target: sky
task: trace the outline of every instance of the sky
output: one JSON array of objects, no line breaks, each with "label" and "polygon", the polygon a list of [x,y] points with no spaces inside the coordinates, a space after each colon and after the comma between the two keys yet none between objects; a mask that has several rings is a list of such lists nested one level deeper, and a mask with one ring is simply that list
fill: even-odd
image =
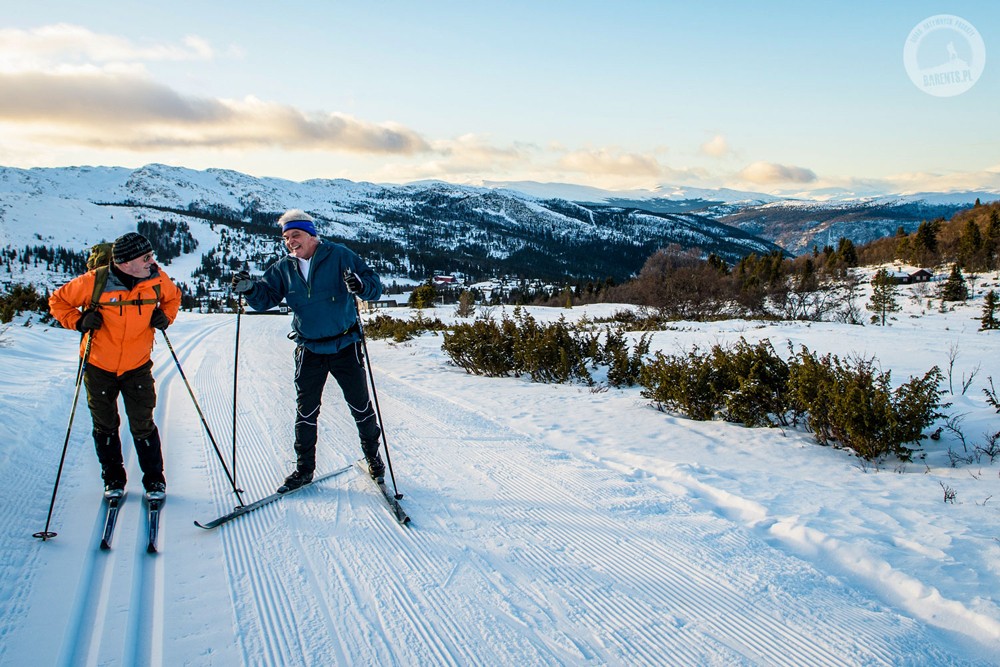
[{"label": "sky", "polygon": [[[1000,189],[999,74],[1000,4],[994,2],[794,3],[591,1],[461,3],[456,1],[304,2],[80,2],[47,1],[7,4],[0,30],[0,165],[15,167],[98,165],[136,167],[155,162],[200,169],[215,167],[294,180],[333,178],[390,183],[435,179],[468,184],[527,181],[571,183],[615,190],[724,187],[783,195],[839,189],[861,193]],[[924,77],[949,54],[967,65],[972,86],[933,88]],[[965,24],[929,25],[926,20],[940,15],[964,18]]]}]

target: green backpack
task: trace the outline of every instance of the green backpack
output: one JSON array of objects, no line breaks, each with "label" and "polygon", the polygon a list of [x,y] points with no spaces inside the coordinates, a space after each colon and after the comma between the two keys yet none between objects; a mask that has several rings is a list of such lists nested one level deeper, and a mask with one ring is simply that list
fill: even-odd
[{"label": "green backpack", "polygon": [[89,309],[96,310],[102,305],[114,305],[118,306],[129,305],[143,305],[158,304],[161,294],[161,288],[159,284],[153,286],[157,299],[141,299],[100,303],[100,297],[108,280],[108,275],[113,258],[113,242],[101,242],[91,246],[89,255],[86,264],[88,270],[95,270],[95,282]]}]

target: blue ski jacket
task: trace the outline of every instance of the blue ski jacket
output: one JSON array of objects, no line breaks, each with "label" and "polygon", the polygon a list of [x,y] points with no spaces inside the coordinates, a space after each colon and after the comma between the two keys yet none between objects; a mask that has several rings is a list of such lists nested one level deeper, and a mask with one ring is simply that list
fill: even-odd
[{"label": "blue ski jacket", "polygon": [[341,244],[323,241],[317,247],[311,259],[308,280],[303,278],[296,258],[289,255],[278,260],[267,269],[259,280],[254,281],[254,288],[245,294],[248,303],[255,311],[267,310],[276,306],[284,299],[293,313],[292,327],[295,341],[313,352],[321,354],[332,354],[360,340],[354,296],[347,289],[342,276],[348,269],[358,275],[364,286],[358,297],[366,301],[378,299],[382,293],[382,286],[379,276],[355,253]]}]

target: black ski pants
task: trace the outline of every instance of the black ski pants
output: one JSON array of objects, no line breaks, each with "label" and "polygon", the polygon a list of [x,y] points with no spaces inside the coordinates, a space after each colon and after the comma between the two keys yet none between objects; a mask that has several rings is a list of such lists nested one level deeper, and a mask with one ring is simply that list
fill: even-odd
[{"label": "black ski pants", "polygon": [[362,450],[365,456],[373,455],[378,451],[380,431],[370,398],[363,364],[362,345],[358,342],[332,354],[321,354],[313,352],[302,346],[297,346],[294,353],[297,408],[295,427],[295,450],[297,457],[297,469],[302,472],[312,473],[315,469],[317,434],[317,425],[324,389],[328,375],[332,375],[338,384],[358,429]]},{"label": "black ski pants", "polygon": [[88,403],[93,423],[93,434],[97,455],[102,467],[102,475],[106,482],[114,480],[126,481],[119,432],[121,421],[118,408],[118,396],[122,397],[140,468],[144,474],[144,481],[162,481],[163,460],[159,435],[153,416],[156,400],[155,386],[151,370],[153,365],[150,360],[144,365],[120,375],[89,365],[85,368],[84,377]]}]

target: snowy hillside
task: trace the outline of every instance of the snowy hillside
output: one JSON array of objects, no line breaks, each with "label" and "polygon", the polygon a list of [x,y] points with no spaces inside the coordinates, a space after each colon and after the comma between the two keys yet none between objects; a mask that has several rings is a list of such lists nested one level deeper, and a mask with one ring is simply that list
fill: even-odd
[{"label": "snowy hillside", "polygon": [[[967,454],[1000,424],[982,392],[989,377],[1000,381],[996,333],[976,331],[981,299],[942,314],[912,299],[890,327],[750,322],[683,323],[654,335],[652,348],[672,352],[745,338],[839,354],[875,355],[897,382],[950,362],[954,393],[945,397],[967,443],[945,428],[939,440],[926,439],[912,464],[864,465],[844,451],[820,446],[801,430],[753,429],[722,422],[696,422],[654,410],[636,389],[596,391],[586,386],[533,384],[524,379],[473,377],[445,362],[439,336],[428,334],[408,343],[369,342],[395,476],[413,521],[407,528],[396,524],[370,482],[352,470],[210,532],[192,526],[231,509],[235,498],[162,338],[154,351],[158,421],[165,440],[168,489],[158,555],[145,554],[134,452],[126,452],[130,490],[110,553],[97,550],[102,514],[99,477],[85,405],[78,410],[52,522],[58,537],[43,543],[30,535],[43,528],[73,396],[77,334],[38,326],[6,329],[0,358],[0,664],[297,665],[989,665],[1000,653],[1000,462],[984,456],[953,465],[948,453]],[[292,466],[291,347],[286,316],[244,316],[241,327],[236,465],[238,482],[251,500],[270,493]],[[235,316],[183,314],[167,332],[227,461],[230,455]],[[319,467],[323,471],[349,464],[360,452],[337,390],[329,388],[320,421]],[[540,320],[608,315],[619,306],[530,310]],[[432,314],[452,321],[450,308]]]},{"label": "snowy hillside", "polygon": [[[696,247],[734,261],[750,253],[766,254],[778,248],[773,244],[695,213],[655,211],[606,204],[584,205],[561,199],[543,199],[511,190],[452,185],[440,181],[394,186],[336,180],[287,181],[216,169],[201,171],[155,164],[134,170],[116,168],[0,169],[0,275],[0,283],[31,282],[42,285],[58,285],[73,271],[37,262],[24,248],[63,248],[77,252],[143,224],[178,226],[171,241],[190,241],[195,249],[176,259],[160,257],[168,272],[192,290],[199,281],[209,290],[221,279],[213,270],[244,260],[271,258],[278,235],[274,220],[286,208],[303,208],[316,217],[323,236],[349,243],[383,274],[425,281],[435,271],[463,273],[481,279],[510,274],[551,280],[572,277],[601,280],[610,276],[620,282],[638,271],[646,258],[664,246]],[[206,274],[194,275],[200,265],[211,267]]]},{"label": "snowy hillside", "polygon": [[[954,196],[928,194],[921,198],[905,197],[888,197],[866,198],[855,201],[835,201],[783,200],[760,205],[737,207],[716,207],[712,209],[720,221],[774,242],[793,254],[799,255],[828,246],[835,247],[841,237],[860,245],[895,234],[901,228],[908,233],[915,231],[922,222],[941,218],[947,220],[959,211],[971,207],[975,200]],[[983,202],[995,200],[1000,197],[983,195]]]},{"label": "snowy hillside", "polygon": [[36,255],[55,250],[75,254],[79,265],[88,246],[144,225],[163,230],[164,241],[188,247],[179,257],[160,252],[161,265],[192,294],[204,296],[223,281],[225,272],[247,260],[257,269],[273,260],[278,235],[272,223],[283,209],[302,207],[318,218],[319,229],[326,238],[347,242],[384,275],[421,282],[437,271],[464,274],[476,281],[506,275],[563,282],[566,278],[601,281],[611,276],[618,283],[635,274],[654,251],[672,245],[713,253],[733,263],[750,253],[762,255],[781,249],[797,254],[847,238],[859,244],[893,233],[900,227],[912,231],[923,220],[951,216],[976,194],[989,201],[990,193],[930,193],[900,197],[832,197],[827,201],[785,199],[759,193],[663,186],[654,190],[608,191],[571,185],[515,182],[476,187],[430,181],[398,186],[335,180],[292,181],[257,177],[222,169],[196,170],[153,164],[141,168],[81,167],[24,170],[0,167],[0,287],[24,282],[54,288],[79,270]]}]

